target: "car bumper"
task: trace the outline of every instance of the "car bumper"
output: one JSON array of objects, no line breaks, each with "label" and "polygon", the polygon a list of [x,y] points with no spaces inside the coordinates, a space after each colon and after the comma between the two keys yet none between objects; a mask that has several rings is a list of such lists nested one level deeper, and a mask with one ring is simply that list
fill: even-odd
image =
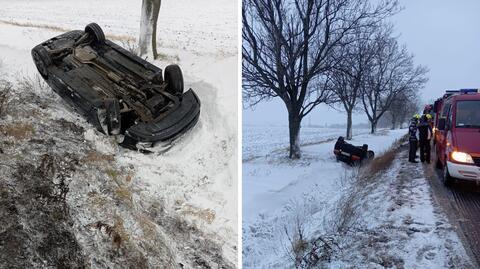
[{"label": "car bumper", "polygon": [[455,163],[448,161],[447,160],[447,164],[448,170],[451,176],[455,178],[466,180],[476,181],[480,181],[480,167],[475,165],[468,165]]},{"label": "car bumper", "polygon": [[200,110],[200,101],[195,93],[191,89],[184,93],[180,106],[176,110],[154,123],[141,123],[131,127],[126,131],[126,135],[139,142],[146,145],[150,143],[155,143],[155,142],[172,140],[189,130],[196,124],[199,118]]}]

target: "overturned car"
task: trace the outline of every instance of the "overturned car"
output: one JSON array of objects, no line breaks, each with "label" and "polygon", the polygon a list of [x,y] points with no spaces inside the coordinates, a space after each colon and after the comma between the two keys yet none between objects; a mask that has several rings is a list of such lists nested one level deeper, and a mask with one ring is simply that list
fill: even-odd
[{"label": "overturned car", "polygon": [[94,22],[86,26],[84,31],[78,30],[68,32],[48,40],[32,49],[32,56],[38,71],[54,91],[58,94],[100,131],[110,135],[124,135],[122,146],[134,149],[141,149],[154,146],[158,142],[171,141],[187,131],[198,122],[200,111],[200,100],[192,89],[184,92],[183,75],[178,65],[167,65],[162,75],[162,70],[110,41],[106,39],[101,27]]},{"label": "overturned car", "polygon": [[337,140],[334,147],[334,153],[336,157],[337,161],[341,161],[346,163],[350,165],[354,165],[362,163],[364,160],[373,159],[374,157],[374,153],[372,150],[368,150],[368,145],[364,144],[361,146],[355,146],[346,142],[345,142],[344,138],[340,136]]}]

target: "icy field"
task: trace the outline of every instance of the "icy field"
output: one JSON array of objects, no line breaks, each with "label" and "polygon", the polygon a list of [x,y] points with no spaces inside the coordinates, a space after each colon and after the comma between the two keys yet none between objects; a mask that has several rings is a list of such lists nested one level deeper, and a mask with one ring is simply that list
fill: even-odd
[{"label": "icy field", "polygon": [[[237,41],[236,37],[237,29],[237,2],[229,0],[205,0],[199,1],[178,0],[174,1],[162,1],[158,24],[159,26],[158,37],[161,47],[188,51],[201,54],[209,53],[213,57],[228,55],[232,56],[236,55]],[[104,28],[107,35],[121,37],[125,39],[137,38],[140,21],[141,1],[121,0],[87,0],[79,1],[43,0],[0,0],[0,21],[21,24],[29,24],[41,26],[59,27],[67,29],[76,29],[94,21]]]},{"label": "icy field", "polygon": [[[175,144],[169,151],[161,155],[145,155],[119,148],[113,139],[98,133],[88,124],[67,109],[60,99],[51,97],[41,102],[49,102],[45,109],[45,121],[65,119],[80,126],[76,137],[86,143],[72,149],[82,156],[87,149],[108,156],[109,165],[128,169],[129,186],[135,189],[132,193],[133,209],[143,211],[151,203],[158,204],[171,216],[186,224],[188,229],[199,230],[198,241],[207,240],[214,246],[219,246],[220,251],[209,250],[207,264],[223,264],[228,267],[236,263],[237,221],[237,57],[237,5],[235,1],[221,0],[189,1],[164,1],[161,8],[158,35],[160,59],[153,63],[162,68],[171,63],[178,63],[183,71],[186,88],[193,88],[202,102],[201,115],[198,124]],[[17,84],[22,77],[31,78],[37,73],[30,56],[30,50],[36,45],[66,30],[83,28],[88,23],[94,21],[101,25],[109,38],[123,46],[134,44],[138,32],[141,1],[119,0],[97,1],[56,1],[52,0],[20,1],[0,1],[0,56],[2,77],[15,85],[15,94],[21,96],[21,89]],[[78,220],[76,225],[83,225],[88,221],[103,221],[112,222],[118,209],[114,206],[105,212],[92,214],[95,210],[82,203],[82,210],[73,218]],[[194,245],[185,245],[175,249],[175,235],[168,231],[161,231],[169,233],[167,243],[174,254],[186,267],[191,261],[187,254]],[[127,236],[136,239],[137,244],[146,244],[143,239],[135,236],[138,231],[137,221],[131,220],[124,225]],[[35,118],[30,117],[14,119],[37,128],[37,135],[44,139],[53,134],[44,131],[45,126],[38,127]],[[13,144],[7,151],[18,152],[14,155],[26,154],[25,159],[33,158],[42,152],[27,152]],[[153,229],[161,229],[162,224],[141,216],[143,222],[154,223]],[[1,121],[1,127],[11,125],[12,117]],[[67,199],[72,207],[80,206],[75,200]],[[86,189],[74,195],[87,195],[90,190]],[[198,240],[190,236],[188,240],[178,237],[178,241]],[[80,181],[76,185],[81,186],[82,176],[74,175]],[[61,130],[51,130],[57,135],[62,135]],[[150,261],[150,265],[159,265],[158,261]],[[142,249],[148,257],[148,249]],[[40,90],[40,97],[46,93]],[[95,165],[91,169],[101,169]],[[104,199],[114,199],[107,195]]]},{"label": "icy field", "polygon": [[[243,268],[293,268],[296,258],[293,249],[312,260],[317,259],[319,268],[436,268],[472,268],[468,258],[454,230],[442,212],[432,203],[428,184],[422,176],[421,166],[407,163],[404,151],[388,170],[364,185],[357,181],[358,170],[336,161],[332,152],[336,137],[343,134],[344,130],[304,128],[308,143],[302,147],[303,156],[301,160],[292,161],[287,158],[287,151],[272,147],[266,155],[268,145],[277,145],[282,148],[286,147],[280,137],[286,133],[284,128],[257,127],[244,130],[247,134],[244,139],[250,154],[260,156],[243,162]],[[362,134],[363,130],[357,130],[352,143],[360,145],[366,143],[379,157],[408,131],[402,130],[380,130],[377,135]],[[309,256],[313,242],[317,243],[316,256]],[[341,234],[337,233],[346,227]],[[303,263],[304,268],[309,268]]]},{"label": "icy field", "polygon": [[[288,130],[288,126],[270,126],[244,125],[242,130],[243,134],[243,140],[242,149],[243,155],[242,157],[244,162],[258,157],[262,157],[272,152],[272,150],[284,150],[288,149],[289,141]],[[341,129],[317,127],[301,127],[301,143],[302,145],[322,142],[331,139],[337,139],[340,135],[345,137],[345,130]],[[354,129],[354,135],[368,133],[369,129]]]}]

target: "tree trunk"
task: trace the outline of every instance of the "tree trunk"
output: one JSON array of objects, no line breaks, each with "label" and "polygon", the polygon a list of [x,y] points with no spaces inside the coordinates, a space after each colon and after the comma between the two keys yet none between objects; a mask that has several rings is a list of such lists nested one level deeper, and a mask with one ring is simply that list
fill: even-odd
[{"label": "tree trunk", "polygon": [[391,130],[394,130],[396,128],[397,122],[397,118],[393,112],[392,114],[392,122],[391,120],[392,125]]},{"label": "tree trunk", "polygon": [[347,109],[347,123],[346,138],[347,140],[351,140],[353,136],[352,133],[352,111],[348,111]]},{"label": "tree trunk", "polygon": [[371,134],[374,134],[376,132],[377,128],[377,122],[375,121],[371,121]]},{"label": "tree trunk", "polygon": [[293,112],[289,112],[289,128],[290,148],[289,157],[292,159],[298,159],[301,157],[300,150],[299,139],[299,135],[301,119],[299,115],[297,113]]},{"label": "tree trunk", "polygon": [[146,55],[155,59],[158,57],[156,40],[157,24],[159,14],[159,10],[161,5],[161,0],[143,0],[142,3],[141,22],[140,26],[139,47],[139,51],[140,55]]}]

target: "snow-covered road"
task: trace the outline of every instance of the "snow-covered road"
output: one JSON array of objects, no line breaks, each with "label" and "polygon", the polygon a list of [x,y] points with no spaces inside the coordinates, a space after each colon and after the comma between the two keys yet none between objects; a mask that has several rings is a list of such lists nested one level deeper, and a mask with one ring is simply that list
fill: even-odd
[{"label": "snow-covered road", "polygon": [[358,217],[361,229],[357,232],[350,233],[341,254],[332,262],[331,267],[336,268],[352,267],[357,268],[469,268],[477,268],[468,255],[459,237],[454,223],[450,223],[445,212],[432,196],[432,190],[429,183],[424,175],[424,168],[428,166],[420,163],[415,164],[408,162],[408,146],[405,144],[396,155],[390,167],[380,175],[365,189],[369,190],[359,202],[362,207]]}]

